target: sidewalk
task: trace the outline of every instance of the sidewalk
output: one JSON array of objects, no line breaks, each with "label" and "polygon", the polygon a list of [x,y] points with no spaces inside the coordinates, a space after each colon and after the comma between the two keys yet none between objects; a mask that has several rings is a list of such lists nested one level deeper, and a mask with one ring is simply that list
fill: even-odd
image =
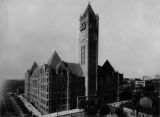
[{"label": "sidewalk", "polygon": [[10,96],[9,98],[12,103],[14,107],[14,109],[19,116],[24,116],[25,117],[26,115],[22,110],[17,102],[14,97]]},{"label": "sidewalk", "polygon": [[77,116],[80,115],[82,116],[83,114],[84,116],[83,109],[73,109],[71,110],[65,111],[57,112],[49,114],[44,115],[41,117],[55,117],[59,116],[72,117],[70,116],[74,117],[75,114],[75,117],[77,113]]},{"label": "sidewalk", "polygon": [[22,100],[27,109],[33,113],[35,115],[39,117],[50,117],[63,116],[67,115],[65,116],[69,115],[67,116],[75,114],[79,115],[77,114],[82,114],[83,116],[83,109],[76,109],[65,111],[57,112],[49,114],[43,115],[31,104],[22,96],[20,94],[18,97]]},{"label": "sidewalk", "polygon": [[27,109],[33,113],[35,115],[39,117],[42,117],[42,114],[31,104],[22,96],[20,94],[18,97],[22,100]]}]

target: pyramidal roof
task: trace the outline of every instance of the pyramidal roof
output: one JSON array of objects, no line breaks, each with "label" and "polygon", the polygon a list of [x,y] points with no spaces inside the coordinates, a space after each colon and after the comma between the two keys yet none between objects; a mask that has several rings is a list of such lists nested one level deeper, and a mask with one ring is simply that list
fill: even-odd
[{"label": "pyramidal roof", "polygon": [[32,77],[34,77],[39,76],[40,72],[40,67],[38,65],[34,70],[31,76]]},{"label": "pyramidal roof", "polygon": [[32,71],[39,65],[35,62],[34,62],[31,68],[31,72]]},{"label": "pyramidal roof", "polygon": [[31,76],[36,67],[38,67],[38,64],[35,62],[34,62],[30,70],[30,72],[29,76]]},{"label": "pyramidal roof", "polygon": [[57,64],[60,62],[61,62],[61,58],[59,56],[56,51],[55,51],[51,57],[50,58],[47,64],[51,67],[55,69]]},{"label": "pyramidal roof", "polygon": [[89,2],[88,5],[83,15],[84,16],[85,16],[90,13],[91,14],[95,16],[95,14]]},{"label": "pyramidal roof", "polygon": [[114,70],[114,69],[108,60],[107,59],[103,65],[103,68],[108,69],[110,69]]}]

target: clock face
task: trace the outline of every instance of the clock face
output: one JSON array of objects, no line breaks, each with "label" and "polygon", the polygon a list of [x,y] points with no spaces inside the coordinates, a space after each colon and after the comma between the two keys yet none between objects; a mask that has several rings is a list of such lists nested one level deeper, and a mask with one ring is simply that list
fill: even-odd
[{"label": "clock face", "polygon": [[80,31],[81,29],[81,31],[85,29],[86,29],[87,23],[86,21],[85,21],[81,23]]}]

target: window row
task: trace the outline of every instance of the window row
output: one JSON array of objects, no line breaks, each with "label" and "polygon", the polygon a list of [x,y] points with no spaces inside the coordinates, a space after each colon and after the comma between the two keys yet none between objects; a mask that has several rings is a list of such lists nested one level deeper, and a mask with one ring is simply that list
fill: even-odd
[{"label": "window row", "polygon": [[[45,82],[45,83],[48,83],[49,82],[49,78],[48,77],[47,78],[40,78],[40,82]],[[47,73],[48,74],[48,73]],[[47,75],[48,76],[48,75]]]},{"label": "window row", "polygon": [[49,86],[47,85],[41,85],[40,88],[43,92],[44,91],[49,92]]},{"label": "window row", "polygon": [[41,93],[41,97],[48,99],[49,99],[49,94]]},{"label": "window row", "polygon": [[41,99],[41,103],[46,106],[49,106],[49,101],[47,101],[43,99]]},{"label": "window row", "polygon": [[32,86],[30,87],[35,87],[36,89],[37,85],[37,80],[32,80],[30,85]]},{"label": "window row", "polygon": [[85,64],[85,45],[84,45],[82,46],[81,47],[81,64]]},{"label": "window row", "polygon": [[45,111],[48,112],[49,112],[49,109],[44,107],[45,106],[40,105],[40,108]]},{"label": "window row", "polygon": [[39,92],[33,88],[32,87],[32,91],[31,89],[32,93],[37,94]]},{"label": "window row", "polygon": [[35,95],[31,93],[32,94],[30,94],[32,98],[37,99],[37,95]]}]

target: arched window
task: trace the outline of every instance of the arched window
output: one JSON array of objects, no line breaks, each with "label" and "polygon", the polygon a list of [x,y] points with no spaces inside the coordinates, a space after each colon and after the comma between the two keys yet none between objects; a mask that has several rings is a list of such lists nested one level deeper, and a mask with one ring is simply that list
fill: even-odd
[{"label": "arched window", "polygon": [[85,64],[85,45],[82,45],[81,48],[81,63],[82,65]]}]

